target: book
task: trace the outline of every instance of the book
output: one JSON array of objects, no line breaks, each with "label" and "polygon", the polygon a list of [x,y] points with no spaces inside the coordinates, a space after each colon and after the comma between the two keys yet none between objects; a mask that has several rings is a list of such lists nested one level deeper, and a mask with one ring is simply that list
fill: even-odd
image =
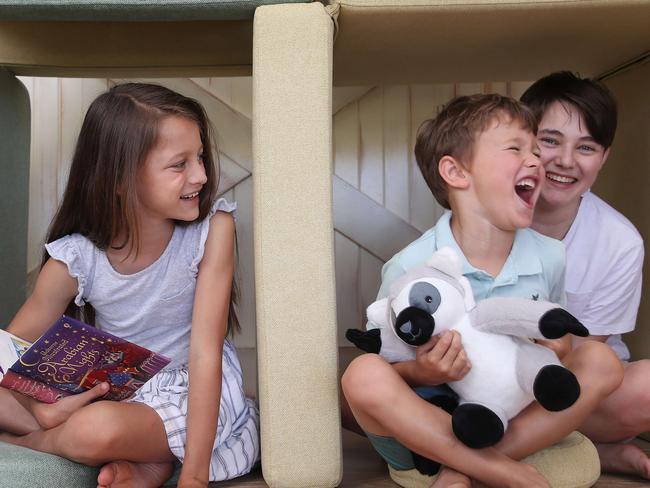
[{"label": "book", "polygon": [[143,347],[100,330],[70,317],[63,316],[32,344],[0,329],[0,386],[12,389],[43,402],[52,403],[63,397],[83,392],[103,382],[110,384],[109,390],[101,399],[121,401],[129,398],[152,377],[169,363],[170,359]]}]

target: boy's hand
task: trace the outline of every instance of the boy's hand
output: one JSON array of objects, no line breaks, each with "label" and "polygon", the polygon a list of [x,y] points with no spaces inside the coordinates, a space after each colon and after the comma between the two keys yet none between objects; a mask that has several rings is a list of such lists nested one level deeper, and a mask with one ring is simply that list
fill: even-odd
[{"label": "boy's hand", "polygon": [[456,331],[446,331],[438,336],[434,336],[427,342],[416,349],[415,376],[422,385],[437,385],[462,379],[470,370],[471,365],[463,348],[460,334]]}]

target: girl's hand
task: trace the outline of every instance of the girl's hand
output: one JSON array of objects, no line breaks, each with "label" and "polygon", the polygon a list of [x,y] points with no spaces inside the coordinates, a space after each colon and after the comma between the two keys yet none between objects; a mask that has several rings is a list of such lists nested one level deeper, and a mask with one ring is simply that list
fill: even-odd
[{"label": "girl's hand", "polygon": [[199,479],[195,477],[189,476],[184,476],[181,474],[176,488],[207,488],[208,482]]}]

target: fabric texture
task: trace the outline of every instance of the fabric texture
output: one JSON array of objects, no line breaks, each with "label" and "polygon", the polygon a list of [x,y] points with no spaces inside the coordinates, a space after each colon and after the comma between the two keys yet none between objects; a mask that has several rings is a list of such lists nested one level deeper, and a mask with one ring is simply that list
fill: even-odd
[{"label": "fabric texture", "polygon": [[[182,462],[184,455],[189,382],[187,369],[193,305],[199,264],[203,256],[211,218],[217,211],[234,212],[236,205],[219,198],[204,220],[185,226],[176,225],[169,243],[159,258],[145,269],[130,275],[122,275],[113,268],[104,252],[98,249],[86,238],[78,234],[67,236],[45,245],[51,257],[66,264],[71,276],[77,278],[79,289],[75,302],[80,306],[87,302],[96,309],[96,326],[103,330],[146,347],[171,358],[172,362],[142,387],[130,401],[145,403],[159,414],[164,423],[170,448],[176,457]],[[222,388],[218,427],[210,468],[210,481],[226,480],[247,473],[259,459],[258,414],[256,406],[244,397],[242,371],[232,343],[225,340],[222,359]]]},{"label": "fabric texture", "polygon": [[256,11],[254,22],[253,79],[253,147],[254,225],[258,366],[261,419],[262,467],[265,480],[270,487],[336,487],[341,477],[341,440],[338,395],[338,359],[335,296],[332,207],[332,71],[333,22],[321,3],[302,5],[281,5],[261,7]]},{"label": "fabric texture", "polygon": [[588,192],[583,195],[576,218],[563,241],[567,251],[566,283],[567,309],[587,327],[592,335],[609,335],[607,342],[622,360],[630,360],[630,353],[619,335],[634,330],[641,295],[644,248],[642,237],[629,220],[593,193]]},{"label": "fabric texture", "polygon": [[[142,0],[0,0],[0,20],[20,21],[176,21],[219,20],[236,20],[251,19],[256,8],[263,5],[280,3],[276,0],[166,0],[153,2]],[[282,0],[281,3],[308,3],[314,0]]]},{"label": "fabric texture", "polygon": [[476,302],[489,297],[516,297],[546,300],[563,305],[565,301],[564,292],[564,276],[565,254],[564,247],[561,242],[542,235],[529,229],[521,229],[517,231],[511,252],[499,275],[494,277],[470,264],[452,235],[450,226],[451,212],[445,212],[434,226],[388,261],[382,268],[382,281],[377,300],[386,297],[392,283],[409,269],[422,264],[438,249],[449,245],[463,261],[463,274],[470,281]]}]

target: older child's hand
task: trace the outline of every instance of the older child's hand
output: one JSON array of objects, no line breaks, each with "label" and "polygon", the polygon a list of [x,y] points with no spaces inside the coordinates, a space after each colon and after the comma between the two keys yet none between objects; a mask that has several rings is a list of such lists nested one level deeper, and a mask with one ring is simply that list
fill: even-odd
[{"label": "older child's hand", "polygon": [[416,349],[415,372],[422,385],[437,385],[462,379],[469,371],[471,366],[461,342],[461,335],[456,331],[446,331],[438,336],[434,336],[427,342]]},{"label": "older child's hand", "polygon": [[567,335],[561,338],[557,339],[535,339],[536,343],[546,347],[554,351],[560,360],[569,353],[572,349],[572,343],[571,336],[567,334]]}]

